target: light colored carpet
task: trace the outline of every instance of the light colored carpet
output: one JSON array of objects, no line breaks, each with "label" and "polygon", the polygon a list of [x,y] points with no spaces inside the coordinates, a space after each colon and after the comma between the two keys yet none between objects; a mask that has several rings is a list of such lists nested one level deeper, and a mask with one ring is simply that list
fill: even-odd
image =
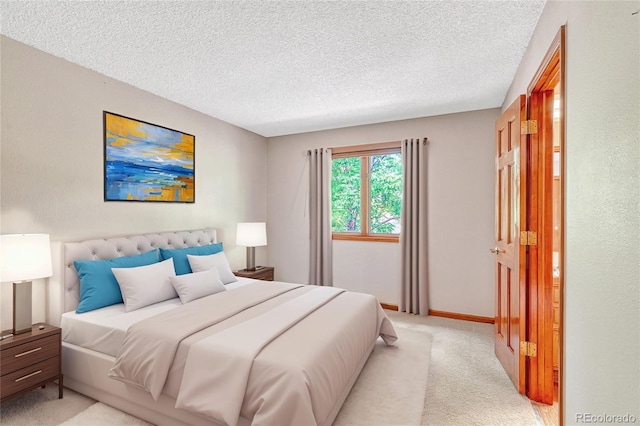
[{"label": "light colored carpet", "polygon": [[[493,353],[493,338],[491,325],[433,317],[422,317],[387,311],[401,337],[395,346],[387,347],[380,342],[364,368],[335,422],[335,426],[362,425],[535,425],[539,422],[528,399],[518,394],[499,364]],[[58,425],[62,426],[85,425],[124,425],[147,426],[147,423],[65,388],[65,399],[57,400],[57,386],[48,385],[46,389],[38,389],[2,404],[0,408],[0,424],[5,425]]]},{"label": "light colored carpet", "polygon": [[431,345],[431,334],[406,328],[401,321],[394,321],[399,340],[392,346],[387,346],[379,340],[377,345],[351,391],[334,423],[335,426],[358,425],[416,425],[420,423],[424,397],[427,388]]},{"label": "light colored carpet", "polygon": [[61,426],[108,426],[112,425],[133,426],[149,426],[150,424],[140,419],[136,418],[102,403],[98,402],[88,408],[60,425]]},{"label": "light colored carpet", "polygon": [[516,425],[523,426],[540,424],[530,400],[518,393],[494,353],[493,325],[454,320],[436,317],[414,317],[408,319],[415,329],[430,333],[433,337],[430,369],[421,425],[492,425]]},{"label": "light colored carpet", "polygon": [[0,404],[0,424],[10,426],[54,425],[58,425],[95,404],[94,400],[64,387],[64,399],[58,399],[58,384],[49,383],[45,389],[40,388]]}]

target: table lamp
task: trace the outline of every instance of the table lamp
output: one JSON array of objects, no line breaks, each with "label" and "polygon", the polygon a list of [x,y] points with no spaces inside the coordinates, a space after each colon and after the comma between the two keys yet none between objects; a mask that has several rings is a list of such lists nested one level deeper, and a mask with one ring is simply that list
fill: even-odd
[{"label": "table lamp", "polygon": [[48,234],[11,234],[9,235],[0,235],[0,282],[6,282],[13,281],[13,335],[31,331],[32,325],[32,280],[52,276],[51,248]]},{"label": "table lamp", "polygon": [[246,260],[246,269],[251,271],[256,270],[255,263],[255,247],[267,245],[266,224],[263,222],[252,222],[248,223],[237,223],[237,229],[236,244],[240,246],[247,246]]}]

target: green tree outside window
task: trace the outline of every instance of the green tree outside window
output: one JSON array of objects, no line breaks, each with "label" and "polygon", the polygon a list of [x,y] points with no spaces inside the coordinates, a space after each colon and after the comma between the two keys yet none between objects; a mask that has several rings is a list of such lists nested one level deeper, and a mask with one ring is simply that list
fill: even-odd
[{"label": "green tree outside window", "polygon": [[[333,233],[384,234],[400,234],[400,219],[402,203],[402,158],[400,153],[338,158],[332,160],[332,229]],[[367,191],[366,205],[363,206],[361,194],[364,187]],[[368,223],[362,223],[364,216],[368,217]],[[368,208],[367,215],[363,214],[362,208]],[[362,170],[363,163],[368,170]],[[363,179],[368,179],[364,186]],[[366,232],[361,232],[364,225]]]},{"label": "green tree outside window", "polygon": [[332,198],[332,232],[361,232],[361,166],[360,157],[349,157],[347,158],[340,158],[332,160],[332,180],[331,184]]}]

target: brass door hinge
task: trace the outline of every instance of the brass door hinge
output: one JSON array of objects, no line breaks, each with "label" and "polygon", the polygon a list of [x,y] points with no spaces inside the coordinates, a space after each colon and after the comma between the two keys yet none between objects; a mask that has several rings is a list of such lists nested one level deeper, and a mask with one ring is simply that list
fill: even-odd
[{"label": "brass door hinge", "polygon": [[520,234],[520,245],[527,246],[533,246],[537,245],[537,233],[534,231],[521,231]]},{"label": "brass door hinge", "polygon": [[537,134],[538,132],[537,120],[526,120],[521,122],[521,135]]},{"label": "brass door hinge", "polygon": [[529,357],[536,357],[537,355],[537,347],[536,343],[532,342],[525,341],[521,341],[520,344],[520,354]]}]

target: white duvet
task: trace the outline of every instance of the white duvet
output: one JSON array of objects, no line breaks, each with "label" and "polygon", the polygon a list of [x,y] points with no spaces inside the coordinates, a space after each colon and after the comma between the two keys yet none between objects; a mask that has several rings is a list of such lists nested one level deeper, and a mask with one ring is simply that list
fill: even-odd
[{"label": "white duvet", "polygon": [[394,329],[374,296],[335,289],[274,282],[257,282],[235,290],[210,296],[137,323],[129,329],[109,376],[149,391],[156,400],[162,392],[177,399],[177,408],[184,408],[211,419],[217,423],[236,424],[240,415],[251,420],[253,424],[329,424],[339,409],[345,394],[379,336],[389,345],[397,339]]}]

